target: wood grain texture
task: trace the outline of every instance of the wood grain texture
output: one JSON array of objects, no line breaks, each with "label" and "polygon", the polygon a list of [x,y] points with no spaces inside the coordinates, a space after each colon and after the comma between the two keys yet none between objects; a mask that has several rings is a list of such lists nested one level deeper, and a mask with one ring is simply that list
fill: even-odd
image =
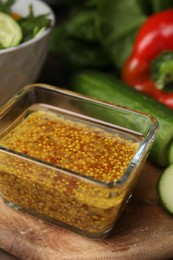
[{"label": "wood grain texture", "polygon": [[21,259],[44,260],[68,259],[83,260],[87,259],[91,260],[132,259],[147,259],[151,260],[168,259],[173,258],[173,217],[169,216],[160,206],[157,199],[155,185],[161,171],[162,170],[147,162],[140,178],[137,186],[130,201],[123,212],[118,222],[109,236],[103,240],[94,241],[68,231],[62,228],[58,228],[21,212],[15,210],[8,207],[0,199],[0,247]]}]

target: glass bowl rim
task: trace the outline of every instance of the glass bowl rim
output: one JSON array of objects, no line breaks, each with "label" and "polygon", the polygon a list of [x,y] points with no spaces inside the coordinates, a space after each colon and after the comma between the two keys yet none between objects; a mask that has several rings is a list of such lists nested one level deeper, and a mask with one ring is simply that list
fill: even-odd
[{"label": "glass bowl rim", "polygon": [[49,91],[54,91],[68,96],[73,98],[77,98],[85,101],[89,101],[100,105],[104,105],[108,107],[126,111],[130,112],[146,117],[150,119],[152,123],[152,125],[146,136],[142,141],[138,149],[135,153],[128,166],[124,172],[120,179],[114,181],[108,182],[104,182],[74,171],[64,168],[36,158],[13,150],[2,146],[0,146],[0,150],[11,155],[16,156],[20,158],[40,165],[46,167],[53,169],[57,171],[58,169],[62,173],[70,175],[83,179],[92,183],[96,185],[100,185],[104,187],[112,188],[123,185],[135,166],[140,162],[139,158],[143,159],[141,158],[144,152],[147,147],[154,139],[159,128],[159,123],[157,119],[150,114],[139,111],[123,106],[117,105],[90,97],[69,90],[43,83],[34,83],[25,86],[19,91],[0,108],[0,117],[2,118],[4,114],[8,113],[8,111],[17,101],[22,99],[25,94],[35,88],[43,88]]}]

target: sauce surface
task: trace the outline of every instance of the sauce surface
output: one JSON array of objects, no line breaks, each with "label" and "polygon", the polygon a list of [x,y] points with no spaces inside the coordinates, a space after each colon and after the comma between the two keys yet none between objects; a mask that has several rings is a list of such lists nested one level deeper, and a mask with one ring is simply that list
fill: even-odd
[{"label": "sauce surface", "polygon": [[32,113],[11,131],[0,141],[0,145],[36,158],[55,165],[99,180],[105,182],[115,181],[123,175],[139,145],[139,143],[123,138],[116,134],[109,133],[103,129],[93,126],[67,119],[51,112],[43,111],[37,111]]},{"label": "sauce surface", "polygon": [[[114,181],[120,178],[124,173],[131,159],[138,148],[139,142],[126,139],[104,129],[88,123],[78,122],[51,112],[43,111],[35,111],[26,116],[23,120],[16,124],[3,135],[0,141],[0,145],[26,155],[21,158],[17,155],[0,152],[0,191],[5,201],[10,202],[18,207],[38,214],[51,223],[71,227],[76,230],[85,234],[103,234],[112,227],[117,218],[130,190],[134,180],[138,174],[133,172],[124,184],[111,189],[105,186],[100,185],[85,178],[80,178],[80,174],[105,182]],[[43,165],[34,160],[28,160],[28,156],[31,158],[36,158],[49,164],[73,171],[79,174],[66,174],[59,168],[52,168],[45,164]]]}]

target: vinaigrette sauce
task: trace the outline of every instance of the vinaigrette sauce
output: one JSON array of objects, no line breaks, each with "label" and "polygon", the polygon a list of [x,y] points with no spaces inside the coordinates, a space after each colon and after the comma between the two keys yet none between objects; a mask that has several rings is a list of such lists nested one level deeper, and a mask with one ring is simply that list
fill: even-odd
[{"label": "vinaigrette sauce", "polygon": [[[51,111],[40,110],[29,113],[3,135],[0,141],[0,145],[18,153],[32,160],[22,159],[19,157],[6,154],[0,154],[0,160],[4,162],[0,167],[0,190],[5,199],[20,206],[69,225],[90,232],[101,232],[111,226],[115,218],[118,214],[121,203],[126,193],[126,190],[117,191],[117,198],[110,199],[110,192],[101,186],[89,182],[88,179],[94,180],[104,183],[114,182],[120,179],[123,175],[139,146],[140,141],[133,140],[125,137],[101,127],[68,117],[62,115]],[[57,167],[57,169],[50,169],[32,161],[33,158],[41,162]],[[68,170],[71,174],[64,174],[60,169]],[[83,179],[79,176],[87,176],[87,179]]]}]

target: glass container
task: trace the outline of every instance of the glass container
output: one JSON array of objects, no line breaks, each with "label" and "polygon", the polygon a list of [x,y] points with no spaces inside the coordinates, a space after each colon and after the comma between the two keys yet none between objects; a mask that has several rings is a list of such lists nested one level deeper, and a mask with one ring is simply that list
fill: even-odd
[{"label": "glass container", "polygon": [[158,121],[149,115],[123,107],[117,106],[103,102],[60,88],[43,84],[33,84],[25,87],[4,105],[0,110],[0,194],[7,205],[38,217],[48,222],[71,230],[94,239],[105,237],[112,229],[131,195],[151,148],[158,129]]}]

